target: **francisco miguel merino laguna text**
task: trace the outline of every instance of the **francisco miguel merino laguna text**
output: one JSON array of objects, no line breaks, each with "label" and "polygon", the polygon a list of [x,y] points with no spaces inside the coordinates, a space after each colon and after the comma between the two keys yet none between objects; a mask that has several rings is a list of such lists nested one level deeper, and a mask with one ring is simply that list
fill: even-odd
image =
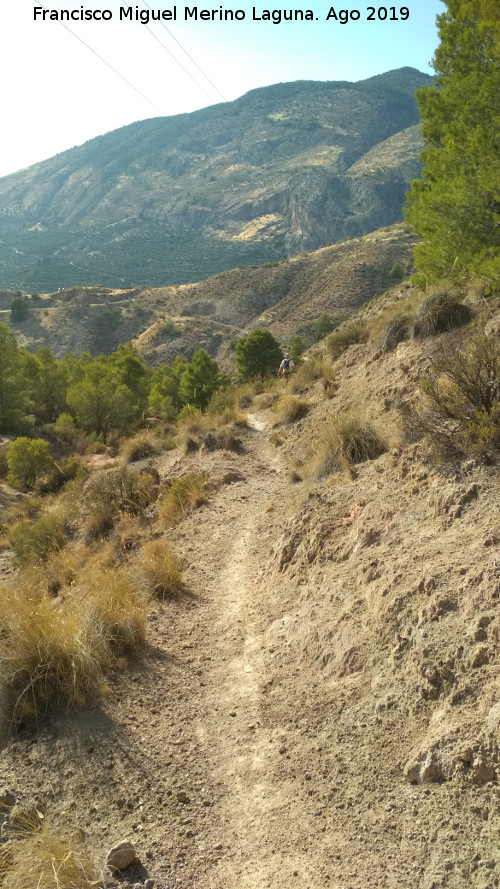
[{"label": "francisco miguel merino laguna text", "polygon": [[[208,9],[188,6],[178,12],[177,6],[167,9],[144,9],[137,7],[119,7],[118,20],[138,21],[144,24],[154,21],[166,20],[175,21],[182,19],[186,21],[192,20],[217,21],[241,21],[246,19],[246,12],[241,9],[225,9],[221,6],[217,8]],[[106,9],[89,9],[82,7],[70,10],[63,9],[57,10],[34,6],[34,19],[62,21],[82,21],[86,20],[109,21],[113,19],[113,11]],[[252,21],[271,21],[276,24],[285,21],[317,20],[312,10],[291,9],[285,10],[259,10],[253,6],[252,15]]]},{"label": "francisco miguel merino laguna text", "polygon": [[[120,7],[118,14],[119,20],[137,21],[147,25],[151,21],[176,21],[182,18],[186,21],[244,21],[247,16],[243,9],[226,9],[221,6],[211,9],[185,6],[183,9],[176,6],[164,9],[143,9],[136,6]],[[108,9],[90,9],[82,7],[75,9],[50,9],[40,6],[34,6],[34,20],[75,21],[93,20],[98,21],[109,21],[113,19],[113,12]],[[252,21],[261,21],[279,24],[283,21],[318,21],[319,17],[310,9],[260,9],[252,7]],[[371,6],[366,8],[366,21],[386,21],[408,20],[410,13],[408,7],[375,7]],[[328,12],[321,17],[327,21],[334,21],[344,24],[350,21],[358,21],[363,16],[358,9],[341,9],[337,11],[334,7],[330,7]]]}]

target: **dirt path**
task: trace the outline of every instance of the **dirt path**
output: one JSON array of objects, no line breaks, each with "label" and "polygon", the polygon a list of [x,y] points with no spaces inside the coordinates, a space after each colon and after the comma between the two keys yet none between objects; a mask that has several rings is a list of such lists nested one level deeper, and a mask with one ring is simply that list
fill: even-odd
[{"label": "dirt path", "polygon": [[[217,524],[208,510],[198,534],[200,549],[196,546],[190,555],[193,562],[198,558],[210,566],[210,584],[201,619],[203,638],[192,643],[209,653],[204,672],[204,685],[197,697],[194,731],[202,749],[201,764],[218,796],[209,828],[209,847],[220,853],[216,872],[211,871],[208,885],[232,889],[255,889],[281,885],[275,879],[283,853],[273,847],[282,843],[271,824],[283,806],[282,791],[275,779],[276,761],[280,756],[275,740],[276,728],[267,724],[264,714],[273,649],[266,640],[269,627],[283,619],[278,603],[269,595],[264,568],[269,559],[270,545],[280,534],[279,521],[290,493],[290,484],[278,463],[275,450],[268,445],[265,424],[257,417],[250,417],[251,432],[247,437],[247,455],[241,465],[249,467],[245,479],[219,492],[217,507],[223,514],[223,524]],[[189,587],[203,592],[194,564]]]}]

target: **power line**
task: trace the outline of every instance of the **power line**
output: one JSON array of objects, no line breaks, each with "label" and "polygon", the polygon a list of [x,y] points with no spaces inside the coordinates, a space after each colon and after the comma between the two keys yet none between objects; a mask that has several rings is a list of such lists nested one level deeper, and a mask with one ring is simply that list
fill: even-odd
[{"label": "power line", "polygon": [[159,38],[149,26],[146,23],[144,26],[152,36],[160,45],[191,79],[204,93],[211,101],[213,101],[212,97],[207,91],[170,51],[162,42]]},{"label": "power line", "polygon": [[[184,136],[190,137],[189,131],[183,128],[175,121],[173,116],[167,114],[153,102],[123,75],[100,54],[90,46],[62,21],[58,18],[58,23],[99,59],[150,105],[163,117],[167,117],[172,125]],[[174,59],[191,79],[199,86],[212,102],[212,98],[206,91],[192,76],[159,39],[148,26],[148,29],[152,35],[160,44]],[[200,143],[201,152],[205,154],[205,151]],[[48,12],[48,10],[43,5],[40,7]]]},{"label": "power line", "polygon": [[[162,26],[185,54],[205,78],[212,87],[224,101],[227,101],[225,97],[204,71],[182,45],[172,32],[168,28],[162,20],[161,22]],[[151,12],[152,10],[146,0],[142,0],[143,3]],[[165,46],[164,48],[169,52]]]},{"label": "power line", "polygon": [[[64,23],[62,20],[58,19],[58,23],[96,56],[131,88],[137,93],[150,105],[163,116],[167,116],[164,111],[160,108],[146,96],[133,84],[126,78],[95,50],[90,46]],[[42,5],[42,9],[49,11]]]}]

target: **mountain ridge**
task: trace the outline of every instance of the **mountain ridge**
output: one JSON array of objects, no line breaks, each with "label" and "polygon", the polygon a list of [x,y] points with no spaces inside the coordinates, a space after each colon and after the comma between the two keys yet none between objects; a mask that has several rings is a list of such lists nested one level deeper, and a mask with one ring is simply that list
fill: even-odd
[{"label": "mountain ridge", "polygon": [[[0,271],[0,286],[47,291],[84,284],[111,286],[156,286],[200,280],[228,268],[274,260],[345,239],[399,221],[404,193],[420,170],[418,156],[422,145],[413,90],[433,79],[413,69],[405,68],[356,83],[301,81],[255,89],[236,100],[170,118],[152,118],[113,131],[0,180],[0,237],[4,248]],[[379,145],[387,158],[386,166],[363,167],[362,159]]]}]

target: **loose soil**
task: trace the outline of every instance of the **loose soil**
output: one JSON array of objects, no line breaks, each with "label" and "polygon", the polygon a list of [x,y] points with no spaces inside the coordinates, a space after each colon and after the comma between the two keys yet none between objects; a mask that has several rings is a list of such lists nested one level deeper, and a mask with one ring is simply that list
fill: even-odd
[{"label": "loose soil", "polygon": [[155,464],[162,474],[209,470],[212,488],[209,501],[188,515],[175,530],[151,529],[167,535],[185,563],[185,589],[178,598],[158,604],[151,615],[146,656],[113,679],[111,694],[99,709],[49,717],[36,732],[25,729],[0,755],[1,784],[15,790],[21,806],[33,801],[53,815],[67,810],[77,817],[98,859],[115,841],[131,838],[140,860],[120,878],[131,884],[153,878],[158,889],[438,889],[493,889],[500,885],[498,776],[500,592],[499,476],[495,468],[470,463],[449,474],[429,463],[419,443],[400,446],[359,467],[353,477],[316,481],[307,472],[318,424],[360,391],[379,403],[393,398],[422,363],[421,346],[405,343],[382,363],[370,345],[351,348],[343,360],[342,382],[332,401],[326,400],[319,382],[307,392],[311,412],[294,426],[278,428],[283,445],[273,444],[273,414],[254,405],[247,429],[241,433],[244,451],[162,456]]}]

